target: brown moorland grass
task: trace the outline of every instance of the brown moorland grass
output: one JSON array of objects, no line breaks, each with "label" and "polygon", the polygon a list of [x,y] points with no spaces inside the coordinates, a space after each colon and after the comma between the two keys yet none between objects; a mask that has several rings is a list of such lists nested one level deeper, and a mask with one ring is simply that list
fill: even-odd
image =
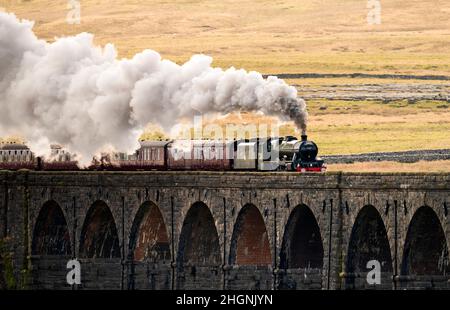
[{"label": "brown moorland grass", "polygon": [[1,0],[0,6],[15,13],[20,17],[34,20],[36,35],[47,40],[83,32],[94,33],[98,44],[115,43],[121,56],[128,57],[147,48],[153,49],[161,53],[163,57],[182,63],[196,53],[205,53],[214,57],[216,65],[226,67],[233,66],[269,73],[292,72],[356,72],[379,73],[450,74],[450,2],[446,0],[398,0],[382,1],[381,25],[371,25],[367,23],[367,1],[359,0],[275,0],[178,0],[174,1],[156,0],[81,0],[81,24],[68,24],[65,19],[69,11],[67,0]]},{"label": "brown moorland grass", "polygon": [[445,160],[441,161],[420,161],[416,163],[402,163],[386,161],[378,162],[369,162],[349,164],[329,164],[327,170],[330,171],[363,172],[450,172],[450,160]]},{"label": "brown moorland grass", "polygon": [[[324,102],[314,101],[309,104],[310,115],[308,125],[308,136],[318,144],[321,155],[400,151],[423,149],[435,149],[450,148],[450,109],[437,108],[438,103],[424,102],[423,106],[413,107],[399,103],[390,105],[374,102],[362,102],[364,103],[330,101]],[[266,124],[269,129],[273,126],[279,126],[279,136],[292,135],[299,136],[300,134],[292,123],[279,123],[276,118],[248,113],[236,113],[217,119],[209,120],[205,119],[203,124],[213,123],[222,126],[224,133],[227,124],[251,125],[256,124]],[[152,127],[143,138],[152,138]],[[320,105],[328,105],[325,111],[319,110]]]},{"label": "brown moorland grass", "polygon": [[[81,24],[67,25],[68,0],[0,0],[0,6],[22,18],[34,20],[37,37],[50,41],[57,37],[76,34],[84,31],[93,33],[97,44],[114,43],[121,57],[130,57],[145,49],[153,49],[161,53],[162,57],[181,63],[189,59],[192,54],[204,53],[213,57],[215,66],[244,68],[265,73],[349,73],[356,72],[378,74],[450,75],[450,0],[398,0],[382,1],[382,25],[367,25],[367,0],[240,0],[173,0],[81,0]],[[450,148],[450,107],[442,102],[424,101],[411,106],[404,102],[394,102],[387,104],[365,101],[359,102],[312,100],[307,103],[310,114],[309,136],[318,143],[321,154],[345,154],[367,152],[443,148]],[[367,84],[408,83],[449,84],[449,81],[435,81],[332,78],[328,79],[288,79],[289,84],[302,85]],[[216,120],[222,126],[228,123],[273,123],[274,119],[245,113],[239,116],[232,115]],[[295,133],[292,123],[281,127],[281,135]],[[430,162],[429,165],[439,167],[438,162]],[[416,165],[427,171],[431,167]],[[387,169],[377,165],[376,169]]]}]

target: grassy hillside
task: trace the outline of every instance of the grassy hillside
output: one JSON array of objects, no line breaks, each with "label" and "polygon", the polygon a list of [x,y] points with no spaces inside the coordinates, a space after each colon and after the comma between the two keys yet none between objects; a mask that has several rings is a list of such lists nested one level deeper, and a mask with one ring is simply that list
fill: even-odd
[{"label": "grassy hillside", "polygon": [[[74,34],[84,31],[94,33],[98,44],[115,43],[121,57],[129,57],[147,48],[157,50],[163,57],[182,63],[196,53],[205,53],[213,57],[215,65],[223,67],[231,66],[268,73],[350,73],[355,72],[381,74],[450,75],[450,0],[382,0],[381,25],[368,25],[366,18],[368,10],[366,0],[179,0],[175,1],[113,0],[81,0],[81,25],[71,25],[66,22],[68,0],[0,0],[0,5],[19,16],[36,21],[35,30],[38,36],[50,41],[57,37]],[[328,154],[439,148],[450,148],[450,107],[448,103],[428,101],[410,105],[404,102],[336,101],[313,100],[308,102],[310,114],[309,131],[311,137],[318,142],[322,154]],[[418,80],[334,79],[295,79],[287,81],[297,85],[348,85],[396,83],[407,84],[424,83]],[[268,119],[247,115],[243,117],[230,116],[218,122],[264,122]],[[293,126],[286,126],[283,133],[293,133]],[[427,81],[427,83],[450,84],[449,81]],[[421,164],[419,169],[429,170],[428,164]],[[352,170],[345,165],[332,168]],[[383,169],[378,166],[355,169]]]},{"label": "grassy hillside", "polygon": [[[346,154],[364,153],[368,152],[399,151],[422,149],[433,149],[450,148],[450,114],[446,105],[438,105],[433,102],[419,102],[412,105],[405,102],[394,102],[387,104],[368,101],[355,102],[337,101],[308,101],[309,111],[308,134],[319,146],[321,155]],[[215,119],[211,122],[221,125],[224,133],[227,124],[266,124],[269,131],[272,125],[277,124],[277,119],[248,113],[241,113],[240,115],[232,114],[219,119]],[[288,135],[300,135],[292,124],[279,124],[279,132],[281,136]],[[155,130],[150,128],[144,138],[153,138]],[[208,120],[204,120],[204,126],[208,124]]]},{"label": "grassy hillside", "polygon": [[113,42],[117,47],[121,56],[130,56],[146,48],[156,49],[165,57],[179,62],[184,61],[195,53],[205,53],[214,57],[216,65],[242,67],[267,73],[290,72],[348,72],[436,74],[450,74],[450,2],[446,0],[398,0],[382,1],[381,25],[367,25],[367,0],[183,0],[166,1],[122,0],[81,0],[81,25],[70,25],[66,23],[68,0],[1,0],[0,5],[21,17],[36,20],[36,32],[41,37],[51,41],[54,37],[87,31],[96,34],[98,44]]},{"label": "grassy hillside", "polygon": [[328,171],[338,171],[361,172],[393,172],[391,171],[400,172],[450,172],[450,161],[438,161],[426,162],[422,161],[415,163],[401,163],[382,161],[384,162],[369,162],[365,163],[343,164],[338,164],[328,165]]}]

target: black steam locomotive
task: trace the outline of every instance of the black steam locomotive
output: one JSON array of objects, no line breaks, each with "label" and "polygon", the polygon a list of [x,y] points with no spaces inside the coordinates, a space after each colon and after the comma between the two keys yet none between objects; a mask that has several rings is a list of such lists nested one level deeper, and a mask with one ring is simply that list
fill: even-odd
[{"label": "black steam locomotive", "polygon": [[300,141],[295,137],[286,137],[286,139],[280,143],[280,157],[284,157],[282,158],[289,161],[286,165],[286,170],[301,172],[321,172],[326,171],[326,165],[323,160],[317,157],[318,153],[318,149],[317,145],[313,141],[309,141],[306,135],[302,135]]}]

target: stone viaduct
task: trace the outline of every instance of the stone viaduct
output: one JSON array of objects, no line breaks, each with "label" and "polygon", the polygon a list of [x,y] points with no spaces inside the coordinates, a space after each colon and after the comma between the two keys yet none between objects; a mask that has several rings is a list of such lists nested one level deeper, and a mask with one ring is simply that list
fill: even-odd
[{"label": "stone viaduct", "polygon": [[[450,239],[450,174],[366,174],[332,173],[318,174],[215,172],[68,172],[0,171],[0,285],[4,288],[27,289],[333,289],[377,289],[450,288],[448,254]],[[81,285],[69,286],[66,280],[67,262],[75,257],[81,262]],[[369,270],[367,263],[372,260],[380,261],[381,284],[369,284],[366,279]]]}]

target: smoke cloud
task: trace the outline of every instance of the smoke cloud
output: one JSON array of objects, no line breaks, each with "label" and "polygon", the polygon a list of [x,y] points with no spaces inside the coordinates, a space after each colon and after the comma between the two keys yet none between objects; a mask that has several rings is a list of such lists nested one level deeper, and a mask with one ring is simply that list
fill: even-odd
[{"label": "smoke cloud", "polygon": [[93,155],[106,148],[130,152],[136,148],[138,138],[147,123],[157,124],[169,131],[179,120],[200,113],[227,113],[235,111],[260,111],[268,115],[274,115],[284,120],[293,120],[300,130],[305,130],[307,116],[305,102],[297,97],[297,90],[276,77],[263,78],[261,74],[232,68],[225,70],[211,67],[212,58],[204,55],[196,55],[182,65],[161,58],[156,51],[146,50],[129,59],[118,59],[116,50],[110,43],[103,47],[93,45],[93,35],[84,33],[71,37],[60,38],[51,44],[38,39],[32,31],[33,23],[25,20],[19,21],[14,15],[0,12],[0,135],[20,134],[28,140],[31,148],[39,155],[47,152],[49,143],[59,143],[80,156],[81,162],[88,163]]}]

